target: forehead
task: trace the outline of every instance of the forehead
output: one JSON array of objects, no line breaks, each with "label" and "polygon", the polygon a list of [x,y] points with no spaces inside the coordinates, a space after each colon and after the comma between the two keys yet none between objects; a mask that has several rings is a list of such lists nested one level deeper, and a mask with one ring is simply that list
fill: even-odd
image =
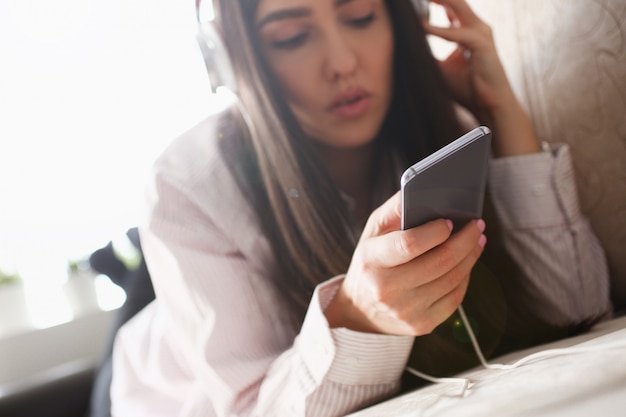
[{"label": "forehead", "polygon": [[344,4],[360,0],[260,0],[257,7],[256,16],[257,21],[267,15],[276,11],[289,9],[294,10],[308,11],[310,13],[319,8],[337,8]]},{"label": "forehead", "polygon": [[345,2],[351,0],[259,0],[257,8],[259,10],[265,9],[284,8],[314,7],[315,5],[322,4],[333,4],[339,1]]}]

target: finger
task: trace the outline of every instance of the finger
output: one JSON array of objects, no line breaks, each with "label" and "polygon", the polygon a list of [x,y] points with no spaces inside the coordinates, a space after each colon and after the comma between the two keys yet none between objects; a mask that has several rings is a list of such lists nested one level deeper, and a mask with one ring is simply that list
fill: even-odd
[{"label": "finger", "polygon": [[456,48],[453,52],[448,55],[443,62],[445,68],[457,68],[463,66],[463,63],[467,61],[466,56],[466,51],[462,48]]},{"label": "finger", "polygon": [[428,311],[426,316],[428,317],[421,326],[414,326],[416,332],[421,331],[420,334],[427,334],[431,332],[439,325],[449,318],[463,301],[469,284],[469,274],[458,286],[435,302]]},{"label": "finger", "polygon": [[490,38],[485,36],[480,32],[475,29],[471,29],[466,27],[441,27],[425,24],[424,26],[428,34],[430,34],[460,45],[465,48],[472,50],[476,50],[487,45]]},{"label": "finger", "polygon": [[448,6],[444,6],[444,9],[449,22],[452,27],[459,27],[461,24],[460,20],[457,17],[453,10]]},{"label": "finger", "polygon": [[450,236],[452,229],[452,224],[449,220],[439,219],[411,229],[403,231],[394,231],[362,241],[359,245],[358,250],[363,262],[364,268],[391,268],[403,265],[424,254],[446,241]]},{"label": "finger", "polygon": [[465,0],[431,0],[432,2],[440,5],[445,8],[450,19],[451,15],[456,21],[458,19],[459,22],[464,25],[470,25],[483,22],[480,18],[473,10]]},{"label": "finger", "polygon": [[464,285],[464,281],[468,281],[471,271],[475,265],[483,251],[483,245],[477,244],[472,249],[468,255],[454,268],[439,278],[428,283],[420,287],[422,306],[426,309],[430,309],[441,299],[452,292],[461,285]]},{"label": "finger", "polygon": [[[438,64],[447,82],[455,87],[462,88],[467,82],[467,77],[470,70],[467,64],[468,60],[467,55],[467,49],[461,48],[457,48],[442,61],[438,61]],[[455,91],[454,87],[453,91]]]},{"label": "finger", "polygon": [[382,205],[372,212],[367,221],[361,238],[366,238],[381,235],[392,231],[396,231],[400,229],[401,197],[400,191],[398,191],[384,203]]},{"label": "finger", "polygon": [[419,286],[410,290],[405,289],[395,294],[393,298],[393,303],[387,303],[389,310],[393,310],[396,319],[406,323],[418,333],[423,334],[429,332],[446,318],[449,313],[449,305],[442,301],[458,288],[467,288],[471,270],[482,253],[482,247],[478,246],[454,269],[441,277],[424,285]]},{"label": "finger", "polygon": [[471,270],[482,253],[482,249],[478,245],[467,258],[463,260],[459,267],[440,278],[426,285],[417,288],[413,291],[405,291],[403,296],[397,299],[392,308],[398,321],[405,322],[415,335],[422,335],[430,333],[439,325],[449,317],[462,302],[469,284]]},{"label": "finger", "polygon": [[461,229],[460,231],[432,250],[426,253],[420,258],[419,263],[415,262],[414,269],[414,276],[419,280],[414,283],[423,285],[443,276],[458,266],[477,246],[482,247],[484,243],[482,232],[485,230],[485,223],[481,220],[474,220]]},{"label": "finger", "polygon": [[472,10],[465,0],[431,0],[444,8],[450,22],[450,26],[445,28],[432,26],[427,22],[425,26],[427,32],[433,35],[441,37],[449,41],[458,43],[468,48],[474,49],[483,44],[487,45],[492,38],[492,32],[490,27],[479,17]]}]

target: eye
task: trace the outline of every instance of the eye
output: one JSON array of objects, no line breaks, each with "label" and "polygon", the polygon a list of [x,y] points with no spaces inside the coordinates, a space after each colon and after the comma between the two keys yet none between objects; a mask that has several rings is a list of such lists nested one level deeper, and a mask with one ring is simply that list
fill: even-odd
[{"label": "eye", "polygon": [[304,44],[308,38],[308,32],[303,32],[296,35],[286,39],[273,41],[271,44],[273,48],[280,49],[284,49],[288,50],[295,49]]},{"label": "eye", "polygon": [[349,24],[357,28],[362,28],[366,27],[370,24],[375,20],[375,13],[373,12],[371,13],[360,17],[349,19]]}]

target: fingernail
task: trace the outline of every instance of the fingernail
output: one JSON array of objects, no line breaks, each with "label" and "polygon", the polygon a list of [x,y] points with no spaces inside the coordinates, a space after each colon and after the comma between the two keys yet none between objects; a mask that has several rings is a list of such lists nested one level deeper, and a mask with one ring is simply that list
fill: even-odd
[{"label": "fingernail", "polygon": [[446,218],[446,223],[450,231],[454,230],[453,229],[453,222],[451,220],[447,219]]},{"label": "fingernail", "polygon": [[486,224],[485,224],[484,220],[480,219],[477,222],[477,226],[481,233],[484,232],[485,228],[486,228]]},{"label": "fingernail", "polygon": [[484,248],[485,245],[487,241],[486,235],[482,234],[479,239],[478,243],[481,248]]}]

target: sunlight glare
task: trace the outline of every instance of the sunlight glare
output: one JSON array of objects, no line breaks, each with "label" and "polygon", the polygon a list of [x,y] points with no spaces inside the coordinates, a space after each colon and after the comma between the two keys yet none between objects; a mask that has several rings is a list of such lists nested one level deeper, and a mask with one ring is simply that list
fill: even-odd
[{"label": "sunlight glare", "polygon": [[21,32],[37,41],[45,43],[55,43],[64,41],[76,35],[84,28],[91,14],[91,1],[87,0],[12,0],[10,4],[10,15],[15,25]]},{"label": "sunlight glare", "polygon": [[28,314],[30,321],[34,328],[42,329],[62,324],[71,321],[74,317],[72,310],[62,285],[54,282],[38,281],[40,282],[26,282],[24,288]]},{"label": "sunlight glare", "polygon": [[105,275],[98,275],[95,279],[95,287],[97,302],[100,309],[104,311],[109,311],[114,310],[122,306],[126,300],[126,294],[122,288],[115,284]]}]

